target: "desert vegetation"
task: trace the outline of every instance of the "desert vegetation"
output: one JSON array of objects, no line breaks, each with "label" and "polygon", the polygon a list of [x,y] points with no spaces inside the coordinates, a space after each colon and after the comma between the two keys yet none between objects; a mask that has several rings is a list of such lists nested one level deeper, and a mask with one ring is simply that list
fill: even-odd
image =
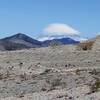
[{"label": "desert vegetation", "polygon": [[85,42],[79,43],[77,46],[77,50],[84,50],[84,51],[88,50],[92,50],[92,49],[94,42],[95,41],[87,41]]},{"label": "desert vegetation", "polygon": [[100,79],[98,78],[96,78],[96,82],[95,80],[94,84],[90,85],[90,93],[94,93],[100,91]]},{"label": "desert vegetation", "polygon": [[56,48],[56,47],[61,45],[61,42],[53,41],[50,43],[50,45],[52,48]]},{"label": "desert vegetation", "polygon": [[[22,50],[6,52],[0,52],[0,99],[3,100],[17,100],[15,99],[22,100],[51,100],[91,100],[91,97],[95,97],[92,95],[96,94],[96,98],[100,96],[100,68],[100,52],[93,51],[92,48],[94,42],[87,42],[82,44],[80,43],[79,45],[80,51],[76,50],[76,45],[74,46],[72,45],[68,46],[62,45],[64,46],[58,46],[58,48],[56,44],[54,44],[53,50],[52,47],[44,48],[39,48],[27,50]],[[90,50],[89,52],[85,52],[81,51],[82,50]],[[13,99],[10,98],[12,97]],[[38,98],[40,99],[35,99]],[[98,100],[100,99],[95,99]]]}]

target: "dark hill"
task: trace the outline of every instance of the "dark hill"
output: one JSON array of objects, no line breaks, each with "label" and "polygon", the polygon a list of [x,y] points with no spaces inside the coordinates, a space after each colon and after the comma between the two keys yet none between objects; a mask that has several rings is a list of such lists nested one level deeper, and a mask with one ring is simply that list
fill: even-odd
[{"label": "dark hill", "polygon": [[1,39],[0,40],[0,50],[18,50],[23,49],[34,48],[45,47],[49,46],[53,43],[59,44],[61,45],[72,44],[76,44],[80,42],[78,41],[76,41],[70,38],[63,38],[59,39],[47,40],[42,42],[34,39],[24,34],[20,33],[17,34],[9,37],[8,37]]},{"label": "dark hill", "polygon": [[3,50],[18,50],[28,48],[32,48],[41,47],[41,45],[42,45],[40,41],[33,39],[26,35],[21,33],[18,33],[18,34],[8,37],[5,38],[0,40],[0,49]]}]

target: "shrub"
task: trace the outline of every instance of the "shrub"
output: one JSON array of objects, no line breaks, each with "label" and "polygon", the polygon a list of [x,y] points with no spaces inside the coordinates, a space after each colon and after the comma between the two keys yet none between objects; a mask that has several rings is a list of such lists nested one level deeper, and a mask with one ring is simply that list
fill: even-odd
[{"label": "shrub", "polygon": [[25,73],[21,74],[19,76],[21,80],[21,81],[25,81],[28,80],[28,75]]},{"label": "shrub", "polygon": [[54,80],[53,80],[52,84],[51,82],[53,88],[54,87],[61,85],[61,79],[56,79]]},{"label": "shrub", "polygon": [[49,73],[51,70],[52,69],[47,69],[42,73],[39,75],[44,75]]},{"label": "shrub", "polygon": [[54,48],[61,45],[61,42],[56,41],[52,41],[50,44],[51,47]]},{"label": "shrub", "polygon": [[88,50],[91,50],[93,46],[94,42],[95,41],[85,41],[87,42],[79,43],[77,46],[77,50],[86,50],[84,51]]},{"label": "shrub", "polygon": [[60,79],[56,78],[58,79],[52,79],[54,80],[47,79],[46,81],[49,85],[50,83],[50,89],[47,91],[55,90],[55,87],[62,85],[61,79]]},{"label": "shrub", "polygon": [[3,78],[3,74],[0,73],[0,80],[4,79]]},{"label": "shrub", "polygon": [[100,88],[100,80],[97,78],[94,84],[90,86],[90,93],[98,92]]},{"label": "shrub", "polygon": [[100,73],[99,69],[95,70],[97,69],[93,69],[93,70],[89,72],[90,74],[94,75],[98,75]]},{"label": "shrub", "polygon": [[82,70],[77,69],[75,73],[77,74],[75,75],[80,75],[80,71]]}]

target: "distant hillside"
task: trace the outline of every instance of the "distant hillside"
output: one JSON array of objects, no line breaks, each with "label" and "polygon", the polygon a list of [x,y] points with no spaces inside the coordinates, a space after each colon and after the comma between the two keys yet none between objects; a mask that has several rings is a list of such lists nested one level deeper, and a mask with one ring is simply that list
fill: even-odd
[{"label": "distant hillside", "polygon": [[96,50],[100,51],[100,35],[96,36],[96,37],[92,39],[94,41],[93,50],[98,51]]},{"label": "distant hillside", "polygon": [[64,44],[62,45],[72,44],[76,44],[80,42],[78,41],[76,41],[70,38],[62,38],[60,39],[56,39],[43,41],[43,45],[46,46],[48,46],[53,43],[57,43],[61,45]]},{"label": "distant hillside", "polygon": [[0,40],[0,50],[15,50],[26,49],[30,48],[45,47],[49,46],[53,43],[54,43],[62,45],[71,44],[76,44],[80,42],[78,41],[76,41],[70,38],[63,38],[59,39],[47,40],[42,42],[34,39],[24,34],[20,33],[17,34],[9,37],[8,37],[1,39]]},{"label": "distant hillside", "polygon": [[0,50],[18,50],[28,48],[41,47],[41,42],[37,40],[33,39],[26,35],[21,33],[18,33],[18,34],[5,38],[0,40]]}]

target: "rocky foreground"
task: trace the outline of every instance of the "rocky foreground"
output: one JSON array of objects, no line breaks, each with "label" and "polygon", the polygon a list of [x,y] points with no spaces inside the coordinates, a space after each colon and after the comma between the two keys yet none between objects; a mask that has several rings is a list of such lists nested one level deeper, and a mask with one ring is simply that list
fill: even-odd
[{"label": "rocky foreground", "polygon": [[41,48],[35,49],[17,51],[5,52],[0,52],[0,100],[100,100],[100,51],[91,50],[83,51],[79,51],[75,49],[75,46],[59,46],[55,47]]}]

